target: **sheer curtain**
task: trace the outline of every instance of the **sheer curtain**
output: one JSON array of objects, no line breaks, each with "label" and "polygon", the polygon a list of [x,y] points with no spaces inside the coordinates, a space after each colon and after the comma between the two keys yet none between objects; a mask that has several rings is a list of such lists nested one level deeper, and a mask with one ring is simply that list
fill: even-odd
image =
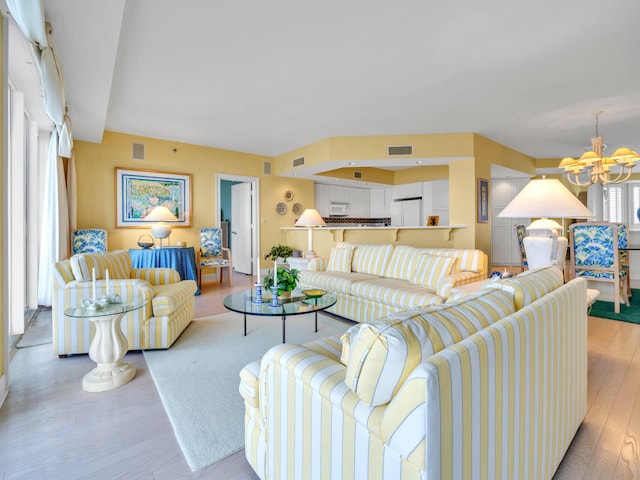
[{"label": "sheer curtain", "polygon": [[[7,0],[7,5],[14,19],[25,37],[35,45],[40,56],[40,70],[45,109],[55,125],[48,148],[42,212],[42,222],[38,276],[38,305],[51,306],[52,287],[51,282],[51,269],[54,262],[68,257],[70,250],[70,216],[75,226],[75,167],[73,159],[73,137],[71,129],[71,119],[67,113],[64,80],[52,33],[53,29],[50,23],[46,22],[43,0]],[[61,157],[69,158],[69,179],[65,178],[63,161]],[[71,194],[72,204],[68,203],[67,188]]]},{"label": "sheer curtain", "polygon": [[38,288],[38,305],[50,306],[52,297],[52,269],[53,263],[61,259],[68,258],[70,249],[69,238],[69,226],[66,185],[62,158],[58,156],[58,134],[55,128],[51,135],[47,160],[47,167],[45,179],[44,202],[40,247],[40,252]]}]

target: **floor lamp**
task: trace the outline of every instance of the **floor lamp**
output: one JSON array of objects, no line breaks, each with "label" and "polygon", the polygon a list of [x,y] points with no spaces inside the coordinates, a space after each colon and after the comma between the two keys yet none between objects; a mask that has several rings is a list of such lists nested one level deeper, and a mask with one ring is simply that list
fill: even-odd
[{"label": "floor lamp", "polygon": [[528,235],[523,241],[529,268],[534,268],[556,264],[559,268],[564,269],[568,241],[564,235],[564,227],[554,220],[549,219],[565,218],[580,219],[594,218],[593,213],[586,207],[557,179],[544,178],[531,180],[497,216],[501,218],[539,218],[527,227]]},{"label": "floor lamp", "polygon": [[317,256],[313,248],[313,228],[321,226],[327,226],[324,220],[316,209],[305,209],[303,213],[294,225],[297,227],[308,227],[308,250],[305,254],[305,258],[313,258]]}]

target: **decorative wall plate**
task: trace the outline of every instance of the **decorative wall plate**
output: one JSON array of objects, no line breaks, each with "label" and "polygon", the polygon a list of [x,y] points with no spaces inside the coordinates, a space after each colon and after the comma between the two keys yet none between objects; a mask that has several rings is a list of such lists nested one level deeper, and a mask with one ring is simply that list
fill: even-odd
[{"label": "decorative wall plate", "polygon": [[289,190],[287,191],[286,191],[284,195],[284,199],[287,201],[291,201],[294,197],[293,191]]},{"label": "decorative wall plate", "polygon": [[296,215],[301,215],[303,211],[302,205],[299,203],[294,203],[292,207],[292,212]]},{"label": "decorative wall plate", "polygon": [[285,203],[284,203],[281,202],[276,205],[276,212],[280,215],[284,215],[287,211],[287,207]]}]

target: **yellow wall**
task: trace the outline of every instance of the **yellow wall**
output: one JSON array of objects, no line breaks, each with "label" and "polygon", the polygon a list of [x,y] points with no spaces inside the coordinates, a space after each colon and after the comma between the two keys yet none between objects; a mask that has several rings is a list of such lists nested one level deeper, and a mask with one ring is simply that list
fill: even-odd
[{"label": "yellow wall", "polygon": [[[262,256],[270,250],[271,246],[284,241],[285,237],[279,227],[293,225],[295,217],[291,211],[291,205],[296,202],[305,207],[313,207],[314,201],[313,181],[263,175],[263,161],[273,161],[272,158],[237,152],[111,132],[106,131],[101,144],[77,141],[74,144],[77,174],[78,228],[105,228],[108,232],[109,250],[137,248],[136,242],[141,235],[150,233],[148,228],[115,228],[115,167],[172,172],[192,175],[192,226],[188,228],[173,228],[170,242],[186,241],[188,245],[197,247],[199,228],[217,225],[219,208],[216,204],[216,173],[259,177],[261,250]],[[275,204],[284,201],[284,193],[287,189],[294,191],[294,200],[290,204],[287,214],[282,216],[276,213]],[[132,160],[132,142],[145,144],[145,161]]]},{"label": "yellow wall", "polygon": [[[382,136],[331,137],[276,157],[277,173],[282,174],[296,171],[291,162],[298,157],[305,157],[305,167],[316,165],[332,160],[370,160],[389,159],[386,148],[391,145],[413,145],[414,153],[410,158],[438,158],[442,159],[461,158],[468,158],[473,156],[475,135],[470,133],[457,133],[453,134],[390,135]],[[404,160],[408,157],[403,156],[398,158]]]}]

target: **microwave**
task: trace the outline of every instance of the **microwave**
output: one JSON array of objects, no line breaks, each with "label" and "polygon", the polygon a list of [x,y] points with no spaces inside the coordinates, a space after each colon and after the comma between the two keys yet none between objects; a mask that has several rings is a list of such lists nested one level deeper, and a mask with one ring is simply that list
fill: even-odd
[{"label": "microwave", "polygon": [[330,206],[330,216],[348,216],[350,207],[350,205],[345,203],[331,203]]}]

